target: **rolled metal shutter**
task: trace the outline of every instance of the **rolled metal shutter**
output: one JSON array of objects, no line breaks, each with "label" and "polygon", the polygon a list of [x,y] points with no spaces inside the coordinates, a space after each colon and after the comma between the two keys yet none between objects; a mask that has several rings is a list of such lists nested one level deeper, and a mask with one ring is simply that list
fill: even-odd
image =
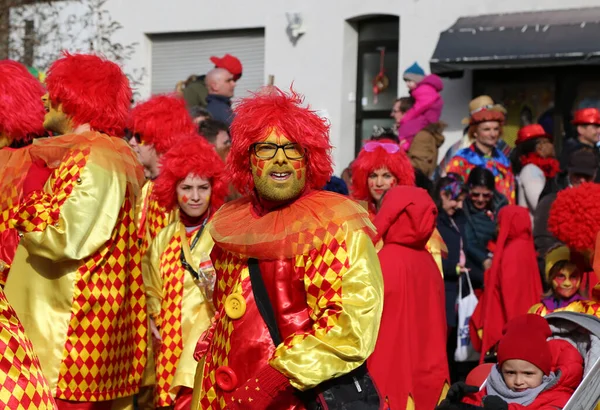
[{"label": "rolled metal shutter", "polygon": [[254,91],[265,85],[264,62],[265,54],[264,29],[248,29],[246,30],[231,30],[215,32],[176,33],[151,35],[152,49],[151,93],[155,94],[174,91],[176,84],[194,74],[201,75],[205,74],[215,66],[210,60],[211,55],[221,57],[227,53],[239,58],[243,66],[243,74],[236,87],[236,97],[245,97],[249,91]]}]

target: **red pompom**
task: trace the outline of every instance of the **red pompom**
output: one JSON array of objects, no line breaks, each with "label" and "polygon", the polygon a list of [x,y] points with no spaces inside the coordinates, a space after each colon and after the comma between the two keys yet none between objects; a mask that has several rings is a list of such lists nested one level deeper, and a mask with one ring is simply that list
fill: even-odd
[{"label": "red pompom", "polygon": [[0,64],[0,114],[0,133],[6,134],[9,138],[18,141],[24,141],[34,136],[44,135],[44,124],[45,109],[41,98],[45,94],[45,90],[38,80],[31,75],[25,66],[15,61],[3,60]]},{"label": "red pompom", "polygon": [[127,78],[118,65],[95,55],[71,54],[65,52],[63,57],[53,63],[50,67],[46,81],[50,99],[54,104],[62,104],[63,111],[74,120],[74,125],[89,124],[93,130],[115,136],[122,136],[126,125],[128,113],[132,98],[132,92]]},{"label": "red pompom", "polygon": [[585,183],[575,188],[569,188],[559,192],[551,208],[548,223],[548,230],[558,239],[572,249],[582,252],[594,250],[595,246],[596,237],[600,229],[600,207],[597,206],[600,201],[600,185],[593,183]]},{"label": "red pompom", "polygon": [[174,95],[157,95],[144,102],[137,105],[131,112],[129,123],[129,129],[135,134],[139,134],[140,140],[147,144],[153,145],[158,154],[162,154],[168,151],[175,144],[175,135],[187,135],[197,133],[197,127],[194,123],[186,107],[185,101],[181,98],[173,94]]},{"label": "red pompom", "polygon": [[161,159],[160,176],[156,179],[153,191],[153,195],[161,206],[169,210],[174,209],[177,204],[176,187],[177,183],[184,179],[190,174],[209,179],[211,183],[211,199],[210,208],[212,214],[223,204],[228,193],[228,183],[225,177],[225,165],[217,153],[214,147],[203,138],[197,135],[177,135],[177,142]]},{"label": "red pompom", "polygon": [[[371,173],[381,168],[385,168],[395,176],[397,180],[397,185],[402,185],[415,186],[415,172],[409,159],[402,149],[393,154],[388,153],[383,147],[377,147],[374,151],[370,152],[362,149],[357,157],[352,164],[352,197],[358,200],[370,200],[371,198],[368,186],[368,178]],[[392,140],[383,139],[376,142],[395,144]]]},{"label": "red pompom", "polygon": [[321,189],[328,181],[332,173],[332,160],[330,154],[331,146],[329,142],[329,127],[324,119],[320,117],[308,107],[302,107],[303,98],[293,90],[288,94],[275,87],[269,87],[260,92],[242,100],[235,110],[235,117],[231,126],[232,147],[228,160],[228,164],[231,169],[234,186],[242,193],[249,193],[254,187],[252,175],[250,169],[250,147],[254,143],[263,141],[268,135],[271,129],[276,128],[287,138],[291,141],[299,144],[306,150],[307,168],[307,186],[316,189]]}]

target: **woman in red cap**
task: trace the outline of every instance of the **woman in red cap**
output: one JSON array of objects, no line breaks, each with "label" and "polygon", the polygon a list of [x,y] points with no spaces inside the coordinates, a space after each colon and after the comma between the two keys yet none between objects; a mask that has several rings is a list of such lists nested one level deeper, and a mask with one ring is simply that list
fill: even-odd
[{"label": "woman in red cap", "polygon": [[576,127],[577,137],[566,140],[562,149],[560,160],[561,169],[564,171],[567,167],[570,154],[584,147],[588,147],[595,148],[597,143],[600,141],[600,111],[596,108],[584,108],[575,112],[572,124]]},{"label": "woman in red cap", "polygon": [[[153,322],[153,333],[155,341],[156,375],[155,404],[160,408],[176,405],[176,408],[189,409],[196,365],[192,358],[196,342],[209,325],[214,312],[211,304],[214,272],[209,256],[214,242],[205,227],[208,220],[224,202],[228,189],[224,176],[224,165],[211,144],[196,135],[182,137],[161,159],[161,172],[154,185],[154,195],[159,204],[169,211],[177,209],[179,216],[178,220],[165,227],[155,238],[143,259],[142,267],[146,288],[148,312]],[[178,404],[175,400],[176,392],[178,397]]]},{"label": "woman in red cap", "polygon": [[583,378],[583,359],[575,347],[565,340],[546,340],[553,334],[545,319],[537,315],[527,314],[516,317],[505,326],[498,348],[498,364],[492,368],[483,388],[479,392],[477,387],[468,386],[463,383],[458,383],[452,386],[445,401],[439,406],[438,410],[456,409],[459,402],[479,406],[486,410],[555,409],[563,408]]},{"label": "woman in red cap", "polygon": [[533,224],[533,216],[540,196],[547,182],[556,176],[560,168],[559,163],[554,157],[554,147],[552,143],[552,137],[546,133],[541,125],[537,124],[532,124],[525,126],[519,130],[516,142],[516,148],[513,152],[513,172],[517,174],[518,192],[518,205],[528,208],[531,220]]}]

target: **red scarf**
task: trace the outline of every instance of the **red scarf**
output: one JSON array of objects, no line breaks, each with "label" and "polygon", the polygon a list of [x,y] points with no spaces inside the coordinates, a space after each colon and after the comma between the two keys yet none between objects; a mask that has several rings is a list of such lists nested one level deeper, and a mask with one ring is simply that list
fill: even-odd
[{"label": "red scarf", "polygon": [[537,153],[533,152],[526,155],[523,155],[519,157],[522,167],[528,164],[533,164],[540,168],[543,172],[546,178],[553,178],[560,170],[560,166],[558,160],[552,157],[544,158],[540,157]]},{"label": "red scarf", "polygon": [[189,228],[193,227],[197,227],[203,224],[204,220],[207,216],[207,212],[198,217],[192,217],[188,215],[180,209],[179,216],[180,216],[180,220],[185,227]]}]

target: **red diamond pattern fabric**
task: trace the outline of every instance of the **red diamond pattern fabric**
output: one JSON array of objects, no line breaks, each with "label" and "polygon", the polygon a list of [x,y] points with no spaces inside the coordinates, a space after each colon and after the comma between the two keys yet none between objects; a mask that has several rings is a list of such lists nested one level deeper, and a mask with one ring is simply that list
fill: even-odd
[{"label": "red diamond pattern fabric", "polygon": [[3,291],[0,289],[0,408],[15,410],[50,409],[57,408],[51,395],[46,381],[42,373],[39,361],[33,350],[31,343],[25,334],[23,328],[14,311],[10,306]]}]

